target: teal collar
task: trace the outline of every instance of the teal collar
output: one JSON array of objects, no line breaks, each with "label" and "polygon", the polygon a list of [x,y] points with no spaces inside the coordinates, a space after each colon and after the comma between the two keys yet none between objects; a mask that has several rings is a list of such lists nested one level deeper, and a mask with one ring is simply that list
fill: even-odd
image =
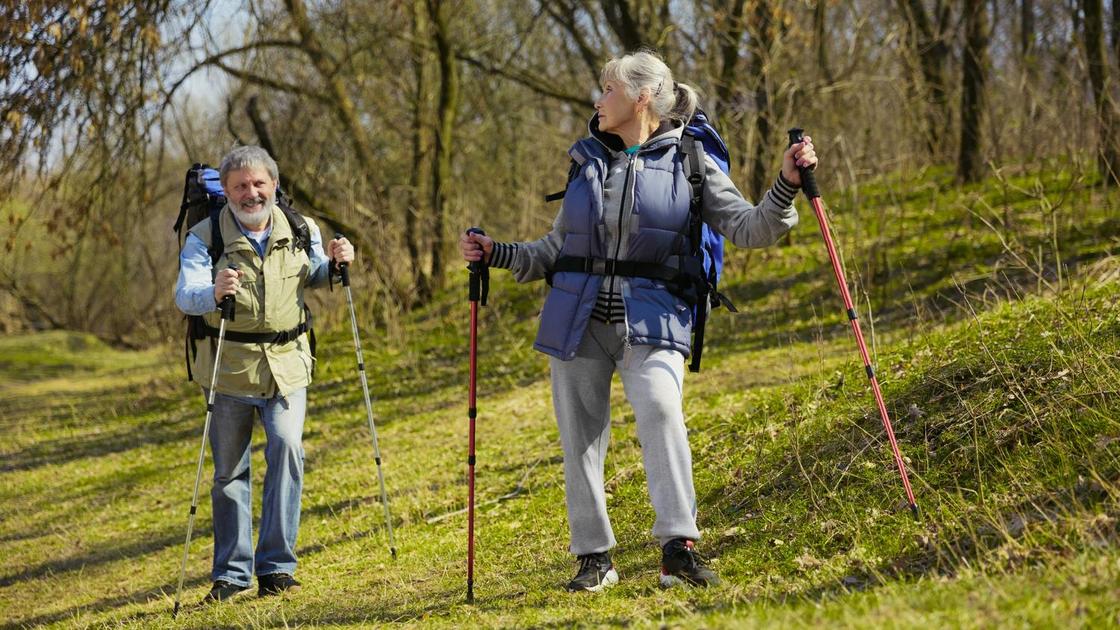
[{"label": "teal collar", "polygon": [[628,155],[632,155],[638,152],[641,145],[640,143],[632,146],[623,151]]}]

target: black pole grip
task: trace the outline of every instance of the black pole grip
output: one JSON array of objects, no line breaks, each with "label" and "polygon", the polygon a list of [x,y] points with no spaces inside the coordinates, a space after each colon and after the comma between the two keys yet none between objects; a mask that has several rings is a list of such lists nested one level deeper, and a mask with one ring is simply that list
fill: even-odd
[{"label": "black pole grip", "polygon": [[[488,293],[488,279],[488,268],[485,262],[481,261],[473,261],[468,263],[468,268],[470,272],[469,289],[469,301],[480,301],[484,306],[486,302],[486,293]],[[485,233],[480,227],[471,227],[466,230],[467,234],[476,234],[485,235]]]},{"label": "black pole grip", "polygon": [[[233,321],[235,317],[235,300],[233,295],[228,295],[222,298],[220,306],[221,314],[221,319],[231,321]],[[236,271],[238,270],[238,265],[235,263],[230,263],[227,268]]]},{"label": "black pole grip", "polygon": [[[349,263],[341,262],[337,263],[343,286],[348,287],[350,286]],[[334,236],[336,240],[339,239],[344,238],[343,234],[336,232]]]},{"label": "black pole grip", "polygon": [[[477,273],[481,271],[486,264],[481,260],[468,263],[468,268],[471,273]],[[478,227],[471,227],[466,230],[467,234],[475,234],[486,235],[485,231]]]},{"label": "black pole grip", "polygon": [[[802,189],[808,199],[820,198],[819,190],[816,183],[814,173],[812,169],[805,167],[798,166],[802,182]],[[802,142],[803,138],[803,129],[795,127],[788,130],[789,138],[789,146]]]}]

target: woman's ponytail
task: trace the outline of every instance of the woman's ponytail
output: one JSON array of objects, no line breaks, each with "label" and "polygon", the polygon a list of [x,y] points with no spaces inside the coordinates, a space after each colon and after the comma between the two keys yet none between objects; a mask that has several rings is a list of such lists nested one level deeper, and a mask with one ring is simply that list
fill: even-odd
[{"label": "woman's ponytail", "polygon": [[669,113],[668,118],[681,121],[686,124],[690,121],[698,106],[699,98],[697,93],[691,86],[681,83],[674,83],[674,91],[676,98],[674,105]]}]

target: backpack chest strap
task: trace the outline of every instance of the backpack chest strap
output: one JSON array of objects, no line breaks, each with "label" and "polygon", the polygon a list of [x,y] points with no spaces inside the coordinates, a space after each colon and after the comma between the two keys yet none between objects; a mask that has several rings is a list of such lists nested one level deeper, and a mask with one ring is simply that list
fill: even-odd
[{"label": "backpack chest strap", "polygon": [[674,256],[669,259],[677,261],[677,265],[590,257],[562,256],[552,266],[551,273],[566,272],[577,272],[607,276],[639,277],[670,282],[677,280],[687,271],[684,257]]}]

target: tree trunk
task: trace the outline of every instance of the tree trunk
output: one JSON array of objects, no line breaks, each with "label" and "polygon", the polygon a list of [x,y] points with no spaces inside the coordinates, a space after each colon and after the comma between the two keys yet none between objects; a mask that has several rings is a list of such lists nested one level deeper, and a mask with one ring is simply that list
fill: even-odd
[{"label": "tree trunk", "polygon": [[1020,48],[1020,53],[1024,59],[1028,59],[1034,53],[1035,27],[1035,19],[1034,0],[1021,0]]},{"label": "tree trunk", "polygon": [[1108,61],[1104,46],[1103,25],[1103,13],[1101,0],[1082,0],[1084,48],[1086,53],[1089,78],[1093,92],[1099,132],[1099,167],[1103,181],[1108,185],[1120,184],[1120,142],[1118,142],[1117,125],[1118,116],[1115,103],[1112,97],[1108,67]]},{"label": "tree trunk", "polygon": [[921,0],[897,0],[901,11],[907,19],[909,27],[909,44],[912,53],[919,63],[923,87],[922,91],[925,103],[925,120],[923,132],[931,158],[938,162],[946,156],[948,136],[945,132],[951,119],[945,66],[950,52],[946,31],[951,13],[949,5],[943,0],[937,0],[933,17],[927,13]]},{"label": "tree trunk", "polygon": [[1120,61],[1120,1],[1113,0],[1111,4],[1111,40],[1114,58]]},{"label": "tree trunk", "polygon": [[429,60],[430,55],[426,45],[430,37],[429,18],[425,0],[414,0],[412,7],[413,20],[412,37],[412,56],[415,78],[415,87],[412,117],[412,166],[409,177],[409,191],[405,211],[405,242],[409,257],[415,298],[419,302],[425,302],[432,297],[431,274],[425,267],[421,254],[427,232],[420,220],[424,212],[425,189],[431,177],[431,126],[428,113],[429,107],[431,72]]},{"label": "tree trunk", "polygon": [[[733,164],[737,155],[741,161],[746,152],[746,135],[743,122],[744,114],[740,108],[734,108],[733,104],[743,89],[743,74],[739,69],[740,48],[745,30],[745,0],[734,0],[724,18],[716,22],[716,40],[719,44],[721,64],[715,91],[716,99],[714,123],[727,143]],[[734,173],[736,169],[732,166],[729,170]]]},{"label": "tree trunk", "polygon": [[432,263],[431,276],[433,291],[442,287],[444,276],[443,262],[444,236],[444,217],[451,179],[451,165],[454,124],[459,102],[459,71],[450,33],[450,14],[455,4],[447,0],[428,0],[429,14],[435,27],[434,34],[440,71],[440,87],[437,112],[436,157],[433,170],[431,192],[433,221],[432,226],[431,259]]},{"label": "tree trunk", "polygon": [[829,65],[827,30],[827,0],[816,0],[814,11],[814,24],[813,28],[818,70],[827,83],[834,83],[834,78]]},{"label": "tree trunk", "polygon": [[984,0],[966,0],[964,5],[965,11],[965,47],[962,57],[961,134],[957,170],[957,179],[962,182],[974,182],[980,180],[984,173],[981,145],[982,139],[981,127],[986,94],[987,53],[989,34],[986,4]]},{"label": "tree trunk", "polygon": [[758,0],[754,5],[751,21],[751,35],[747,46],[750,53],[749,77],[756,82],[754,91],[756,111],[754,142],[750,161],[751,165],[748,188],[750,197],[757,201],[765,191],[766,184],[772,168],[768,165],[771,129],[769,93],[769,57],[773,42],[774,29],[771,6],[768,0]]},{"label": "tree trunk", "polygon": [[1036,56],[1036,33],[1034,0],[1021,0],[1020,23],[1019,51],[1023,85],[1025,89],[1022,103],[1024,120],[1029,124],[1037,119],[1038,109],[1038,100],[1034,86],[1039,85],[1039,65]]}]

